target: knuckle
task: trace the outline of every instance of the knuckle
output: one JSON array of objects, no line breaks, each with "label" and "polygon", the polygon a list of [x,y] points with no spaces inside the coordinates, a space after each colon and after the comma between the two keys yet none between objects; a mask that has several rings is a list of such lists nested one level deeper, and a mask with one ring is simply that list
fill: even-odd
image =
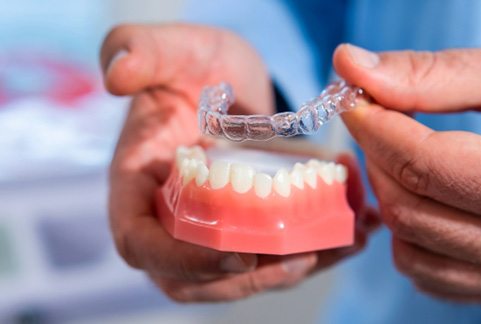
[{"label": "knuckle", "polygon": [[424,87],[425,83],[429,82],[433,72],[437,64],[438,58],[438,54],[435,52],[426,51],[422,52],[410,51],[406,52],[409,71],[407,81],[408,85],[413,89],[416,89],[422,86]]},{"label": "knuckle", "polygon": [[399,165],[398,176],[399,180],[404,187],[409,190],[416,193],[423,193],[427,192],[429,186],[430,180],[430,175],[418,159],[413,158],[403,162]]},{"label": "knuckle", "polygon": [[396,202],[388,202],[381,200],[380,203],[381,214],[386,224],[391,230],[395,236],[406,239],[414,236],[414,231],[411,220],[412,216],[410,211],[408,211],[405,207],[401,205]]},{"label": "knuckle", "polygon": [[264,290],[264,286],[259,277],[254,274],[249,274],[246,281],[244,285],[242,285],[241,290],[240,298],[244,298],[261,292]]}]

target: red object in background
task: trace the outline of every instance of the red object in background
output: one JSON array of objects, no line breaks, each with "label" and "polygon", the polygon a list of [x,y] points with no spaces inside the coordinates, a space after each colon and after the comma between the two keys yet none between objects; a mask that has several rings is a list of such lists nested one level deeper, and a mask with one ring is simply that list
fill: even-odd
[{"label": "red object in background", "polygon": [[70,61],[55,58],[44,55],[26,54],[21,53],[0,57],[0,104],[4,104],[18,99],[34,97],[48,99],[67,107],[75,107],[75,102],[83,97],[96,91],[98,83],[95,76],[85,68]]}]

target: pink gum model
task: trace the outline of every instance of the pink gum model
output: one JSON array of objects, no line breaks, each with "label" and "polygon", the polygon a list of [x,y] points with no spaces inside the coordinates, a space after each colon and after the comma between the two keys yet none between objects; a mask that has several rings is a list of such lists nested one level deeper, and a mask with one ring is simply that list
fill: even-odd
[{"label": "pink gum model", "polygon": [[276,168],[271,165],[267,166],[274,175],[259,172],[259,167],[225,161],[220,162],[213,157],[208,165],[204,150],[197,147],[191,149],[183,148],[177,154],[177,160],[167,181],[157,192],[157,209],[162,224],[172,236],[177,239],[223,251],[282,255],[352,245],[354,237],[354,215],[347,202],[346,195],[346,168],[340,165],[311,159],[308,163],[293,163],[293,157],[306,160],[305,156],[294,155],[290,156],[264,152],[260,155],[271,154],[282,163],[292,166],[290,173],[284,166],[276,172],[272,172]]}]

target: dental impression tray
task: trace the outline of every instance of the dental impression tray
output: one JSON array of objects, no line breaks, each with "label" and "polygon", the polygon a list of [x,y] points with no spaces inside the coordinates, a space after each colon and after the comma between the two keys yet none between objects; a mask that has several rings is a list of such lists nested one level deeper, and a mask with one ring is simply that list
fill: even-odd
[{"label": "dental impression tray", "polygon": [[233,141],[255,140],[246,143],[213,145],[204,148],[197,146],[178,148],[169,178],[157,193],[157,207],[160,220],[164,228],[176,239],[223,251],[282,255],[352,245],[354,238],[354,214],[347,202],[346,191],[347,169],[342,165],[324,160],[329,157],[320,153],[319,147],[308,146],[307,141],[278,139],[265,142],[274,137],[287,137],[315,132],[324,123],[337,114],[355,107],[357,98],[364,95],[361,89],[339,82],[328,87],[319,97],[304,104],[297,113],[282,113],[271,116],[257,116],[227,115],[228,108],[234,101],[231,87],[225,84],[204,89],[199,105],[199,117],[200,129],[203,134],[226,138]]}]

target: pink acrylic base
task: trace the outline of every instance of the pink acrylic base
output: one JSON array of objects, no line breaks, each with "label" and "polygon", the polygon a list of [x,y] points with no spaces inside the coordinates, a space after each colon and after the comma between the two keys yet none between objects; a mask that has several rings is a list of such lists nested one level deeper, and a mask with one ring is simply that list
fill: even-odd
[{"label": "pink acrylic base", "polygon": [[199,187],[192,182],[183,187],[175,166],[166,184],[157,191],[156,199],[159,218],[165,229],[176,239],[223,251],[281,255],[334,248],[353,244],[354,236],[354,215],[346,200],[346,184],[335,182],[329,186],[319,180],[316,190],[306,186],[303,190],[293,187],[290,197],[286,198],[273,193],[266,199],[256,196],[253,190],[244,194],[235,193],[229,185],[221,189],[212,190],[207,183]]}]

